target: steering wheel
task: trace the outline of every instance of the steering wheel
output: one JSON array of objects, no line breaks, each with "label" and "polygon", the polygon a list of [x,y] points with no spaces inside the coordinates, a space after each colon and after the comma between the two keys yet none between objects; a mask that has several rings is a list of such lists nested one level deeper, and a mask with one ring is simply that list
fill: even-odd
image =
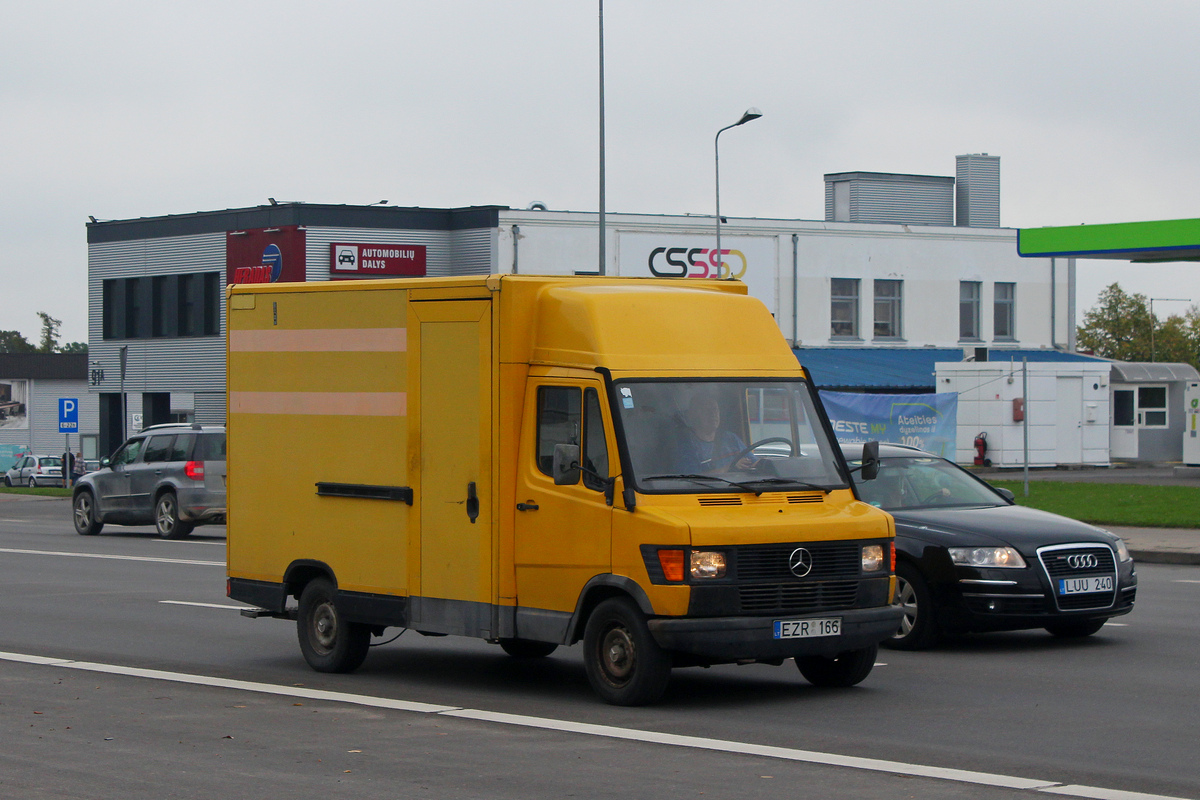
[{"label": "steering wheel", "polygon": [[748,455],[754,450],[762,445],[779,442],[787,444],[789,448],[788,454],[792,457],[795,453],[795,447],[791,440],[785,437],[769,437],[757,441],[744,448],[733,456],[724,461],[721,469],[725,470],[734,465],[744,457]]},{"label": "steering wheel", "polygon": [[936,505],[946,500],[949,495],[945,493],[945,489],[940,488],[935,490],[919,500],[920,504],[924,506],[929,505]]}]

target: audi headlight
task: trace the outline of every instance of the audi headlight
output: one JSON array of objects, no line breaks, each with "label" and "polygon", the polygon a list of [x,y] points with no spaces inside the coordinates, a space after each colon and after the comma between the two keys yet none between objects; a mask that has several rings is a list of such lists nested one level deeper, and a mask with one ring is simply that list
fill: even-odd
[{"label": "audi headlight", "polygon": [[877,571],[883,568],[884,564],[884,550],[882,545],[868,545],[863,547],[861,559],[862,571],[869,572]]},{"label": "audi headlight", "polygon": [[952,547],[947,549],[954,564],[982,568],[1026,568],[1026,563],[1018,551],[1010,547]]},{"label": "audi headlight", "polygon": [[693,579],[713,579],[725,577],[726,572],[726,558],[724,553],[712,551],[692,551],[690,559],[690,574]]},{"label": "audi headlight", "polygon": [[1098,529],[1105,533],[1112,535],[1115,540],[1114,544],[1118,558],[1122,562],[1128,562],[1133,559],[1128,549],[1126,544],[1122,539],[1106,529]]}]

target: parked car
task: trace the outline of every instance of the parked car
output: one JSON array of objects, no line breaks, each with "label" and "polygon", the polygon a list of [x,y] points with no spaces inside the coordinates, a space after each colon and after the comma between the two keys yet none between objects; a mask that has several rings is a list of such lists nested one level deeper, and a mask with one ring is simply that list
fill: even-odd
[{"label": "parked car", "polygon": [[[943,636],[963,633],[1043,628],[1058,637],[1084,637],[1095,633],[1111,618],[1132,611],[1138,583],[1133,560],[1121,539],[1108,531],[1054,514],[1016,505],[1011,492],[995,488],[944,458],[905,445],[882,444],[877,479],[856,482],[860,499],[890,512],[896,520],[897,594],[906,612],[897,633],[885,645],[898,649],[921,649],[935,645]],[[852,467],[862,460],[862,445],[843,444],[843,451]]]},{"label": "parked car", "polygon": [[27,486],[32,489],[41,486],[62,486],[62,461],[60,457],[40,455],[27,455],[20,459],[4,474],[4,483],[6,487],[21,486]]},{"label": "parked car", "polygon": [[161,537],[174,539],[188,536],[196,525],[224,523],[226,514],[225,457],[226,441],[224,427],[180,424],[151,426],[129,438],[110,458],[102,459],[98,470],[86,474],[77,481],[73,494],[73,521],[80,535],[96,535],[106,524],[139,525],[154,524]]}]

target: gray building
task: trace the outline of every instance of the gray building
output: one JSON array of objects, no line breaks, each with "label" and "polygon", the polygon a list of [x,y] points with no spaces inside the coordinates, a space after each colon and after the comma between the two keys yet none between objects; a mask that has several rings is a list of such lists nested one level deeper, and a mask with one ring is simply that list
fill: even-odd
[{"label": "gray building", "polygon": [[78,430],[70,436],[70,446],[73,452],[82,452],[87,459],[97,458],[97,435],[99,423],[96,398],[88,392],[88,356],[83,354],[0,353],[0,469],[7,469],[18,456],[24,454],[59,455],[68,447],[67,435],[59,431],[59,399],[73,399],[78,401]]},{"label": "gray building", "polygon": [[227,283],[361,279],[415,275],[488,274],[495,259],[498,207],[448,209],[348,206],[273,202],[256,208],[91,223],[87,225],[90,386],[98,416],[99,453],[110,454],[129,432],[154,424],[178,421],[223,424],[225,417],[224,291]]}]

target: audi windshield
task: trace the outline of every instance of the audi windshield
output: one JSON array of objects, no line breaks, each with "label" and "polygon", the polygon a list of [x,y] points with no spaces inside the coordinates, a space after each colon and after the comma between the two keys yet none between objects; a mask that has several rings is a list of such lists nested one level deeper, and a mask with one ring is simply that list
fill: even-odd
[{"label": "audi windshield", "polygon": [[1009,505],[1006,501],[988,486],[957,466],[941,458],[926,456],[914,457],[890,457],[881,459],[877,479],[867,482],[857,482],[858,493],[862,500],[888,511],[917,508],[940,507],[980,507]]},{"label": "audi windshield", "polygon": [[616,403],[631,464],[633,485],[643,493],[753,492],[840,489],[849,486],[835,445],[830,440],[808,383],[801,380],[654,381],[626,380],[615,383]]}]

